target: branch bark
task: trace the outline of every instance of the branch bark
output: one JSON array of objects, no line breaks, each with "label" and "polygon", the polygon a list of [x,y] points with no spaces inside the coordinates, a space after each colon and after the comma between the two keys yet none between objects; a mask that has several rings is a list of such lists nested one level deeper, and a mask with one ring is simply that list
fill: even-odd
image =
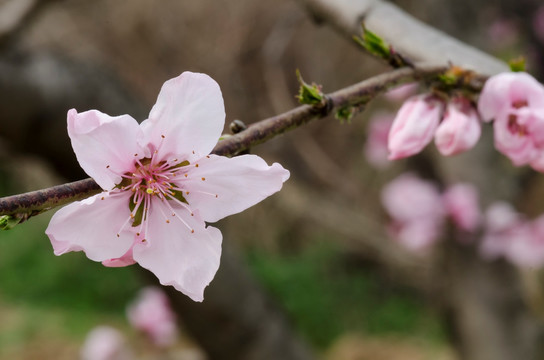
[{"label": "branch bark", "polygon": [[[315,119],[322,118],[343,107],[356,105],[358,106],[366,104],[378,95],[397,85],[413,81],[431,79],[444,72],[447,67],[432,67],[428,68],[416,69],[407,68],[395,70],[373,77],[325,96],[326,102],[315,106],[303,105],[286,112],[253,124],[243,131],[228,137],[217,144],[213,151],[214,154],[223,155],[235,155],[254,146],[267,141],[279,135],[303,125]],[[25,220],[29,217],[54,207],[87,197],[99,192],[100,188],[93,179],[85,179],[80,181],[20,195],[14,195],[0,199],[0,216],[9,215],[21,217]]]},{"label": "branch bark", "polygon": [[411,60],[416,67],[437,66],[447,66],[449,63],[487,75],[491,75],[509,70],[506,64],[493,57],[419,21],[392,4],[379,0],[298,0],[319,21],[325,21],[350,38],[361,33],[361,23],[364,22],[367,28],[377,34],[391,44],[395,50]]}]

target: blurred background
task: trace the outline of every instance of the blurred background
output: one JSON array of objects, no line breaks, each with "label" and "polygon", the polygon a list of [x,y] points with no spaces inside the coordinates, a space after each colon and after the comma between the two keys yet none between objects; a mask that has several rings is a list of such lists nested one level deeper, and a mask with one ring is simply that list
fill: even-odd
[{"label": "blurred background", "polygon": [[[402,102],[379,97],[363,112],[344,125],[332,117],[320,120],[252,149],[270,163],[277,161],[292,172],[282,191],[252,209],[219,222],[228,255],[202,306],[185,303],[169,293],[180,320],[181,337],[169,355],[173,359],[408,359],[468,359],[455,326],[455,308],[446,297],[449,284],[442,275],[443,248],[425,255],[411,254],[386,236],[387,217],[379,202],[381,186],[409,168],[428,176],[435,150],[379,168],[369,163],[364,153],[368,120],[382,112],[394,112]],[[237,118],[249,124],[295,107],[298,87],[294,71],[298,68],[306,80],[321,84],[327,93],[388,70],[326,24],[319,26],[305,8],[295,0],[278,0],[273,3],[253,0],[213,1],[0,0],[0,195],[4,196],[85,178],[71,149],[66,131],[66,111],[72,107],[80,111],[95,108],[112,115],[129,114],[139,120],[145,120],[163,82],[187,70],[207,73],[221,84],[229,123]],[[159,358],[151,344],[140,341],[140,335],[127,324],[125,310],[140,288],[155,281],[136,267],[110,269],[88,260],[80,252],[55,257],[44,231],[52,214],[45,214],[0,235],[0,359],[76,359],[89,330],[104,323],[122,331],[142,358]],[[537,1],[402,1],[394,2],[415,17],[505,60],[524,54],[531,73],[543,75],[544,14]],[[543,334],[537,312],[531,312],[524,288],[516,285],[505,297],[515,299],[516,306],[527,310],[522,321],[513,315],[515,309],[496,309],[517,322],[530,323],[529,329],[520,336],[529,344],[525,359],[542,358],[536,344]],[[291,344],[278,357],[259,355],[259,345],[246,352],[251,335],[228,342],[229,350],[217,356],[226,329],[237,329],[239,318],[246,332],[268,333],[267,324],[276,324],[273,346],[279,355],[283,344]],[[542,210],[535,197],[514,190],[519,209],[535,216]],[[228,293],[239,288],[238,299],[258,299],[256,308],[231,306]],[[516,172],[506,160],[493,158],[493,165],[507,172]],[[509,267],[503,281],[519,273],[499,259],[499,268]],[[539,179],[531,178],[531,194],[538,194]],[[516,176],[527,185],[527,174],[521,170]]]}]

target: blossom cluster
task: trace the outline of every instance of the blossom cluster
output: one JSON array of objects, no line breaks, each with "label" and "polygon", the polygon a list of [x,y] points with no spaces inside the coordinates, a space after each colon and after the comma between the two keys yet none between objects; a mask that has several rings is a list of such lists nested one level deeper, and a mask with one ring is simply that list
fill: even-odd
[{"label": "blossom cluster", "polygon": [[393,160],[415,155],[424,149],[433,139],[437,148],[442,155],[448,156],[457,154],[471,149],[479,139],[482,131],[480,118],[484,122],[493,122],[495,148],[508,157],[516,166],[529,165],[538,171],[544,171],[544,86],[527,73],[517,73],[503,73],[493,76],[486,82],[478,100],[477,109],[470,100],[462,96],[454,96],[448,101],[432,94],[422,94],[413,96],[406,100],[398,112],[391,126],[388,136],[389,159]]},{"label": "blossom cluster", "polygon": [[391,236],[408,249],[418,252],[426,250],[442,237],[448,219],[457,230],[457,240],[463,242],[476,238],[476,234],[481,234],[481,240],[477,245],[482,256],[486,259],[493,260],[501,257],[518,266],[533,267],[540,267],[544,265],[544,214],[531,221],[519,213],[507,202],[496,202],[490,205],[485,212],[480,211],[478,191],[473,185],[466,183],[454,184],[441,193],[436,184],[431,181],[422,179],[408,172],[396,178],[384,187],[382,193],[382,203],[391,220],[388,229]]}]

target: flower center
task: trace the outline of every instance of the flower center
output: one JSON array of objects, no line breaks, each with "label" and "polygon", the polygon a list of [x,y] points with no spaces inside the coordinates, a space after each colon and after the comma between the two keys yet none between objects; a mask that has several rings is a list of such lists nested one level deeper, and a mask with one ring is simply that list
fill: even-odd
[{"label": "flower center", "polygon": [[527,130],[525,126],[518,123],[517,118],[517,116],[513,114],[510,114],[508,118],[508,127],[509,131],[513,134],[516,134],[521,137],[527,135]]},{"label": "flower center", "polygon": [[[195,216],[184,196],[184,190],[180,185],[179,178],[187,178],[187,165],[191,164],[187,160],[180,162],[176,158],[171,161],[158,160],[153,156],[157,154],[155,150],[151,158],[135,159],[133,171],[121,174],[122,180],[116,187],[119,192],[132,192],[128,205],[131,212],[129,217],[122,226],[117,235],[129,224],[137,229],[136,234],[140,241],[145,243],[148,223],[148,214],[153,202],[160,201],[162,205],[156,204],[153,211],[157,211],[162,214],[166,223],[170,223],[170,219],[178,219],[194,234],[193,229],[179,216],[178,212],[183,209]],[[186,196],[190,192],[185,191]],[[138,153],[133,155],[137,157]]]}]

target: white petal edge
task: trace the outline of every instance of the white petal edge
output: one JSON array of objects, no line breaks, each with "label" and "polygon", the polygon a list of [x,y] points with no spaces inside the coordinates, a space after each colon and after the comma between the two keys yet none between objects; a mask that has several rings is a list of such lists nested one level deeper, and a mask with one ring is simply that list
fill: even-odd
[{"label": "white petal edge", "polygon": [[187,178],[181,175],[176,183],[186,190],[184,195],[192,209],[198,209],[201,217],[208,222],[215,222],[227,216],[238,213],[254,205],[280,190],[283,184],[289,177],[290,173],[279,164],[275,163],[270,166],[261,158],[255,155],[243,155],[232,158],[214,155],[210,155],[188,166],[190,167]]},{"label": "white petal edge", "polygon": [[209,154],[218,141],[223,130],[225,119],[224,103],[219,85],[212,78],[205,74],[188,72],[184,72],[179,76],[164,82],[156,102],[149,115],[149,119],[142,123],[142,129],[145,135],[140,142],[143,146],[150,146],[153,150],[158,149],[158,157],[162,159],[172,156],[192,161]]},{"label": "white petal edge", "polygon": [[79,113],[74,109],[68,111],[68,133],[78,161],[85,172],[91,177],[105,190],[110,190],[121,181],[121,174],[132,170],[135,158],[140,158],[144,155],[137,143],[137,137],[141,131],[136,120],[128,115],[113,117],[96,110],[92,110]]},{"label": "white petal edge", "polygon": [[124,231],[120,231],[126,220],[130,217],[129,202],[129,193],[112,196],[104,192],[81,201],[70,204],[58,210],[52,218],[46,232],[51,241],[56,256],[73,251],[84,251],[87,257],[94,261],[102,261],[120,257],[126,253],[134,242],[134,235],[129,223]]},{"label": "white petal edge", "polygon": [[[220,260],[222,235],[218,229],[209,226],[205,228],[205,223],[197,215],[191,217],[186,210],[175,207],[177,213],[183,221],[175,217],[170,216],[171,212],[160,200],[152,202],[149,214],[149,223],[145,242],[135,244],[133,250],[133,257],[141,266],[151,271],[159,280],[162,285],[170,285],[188,296],[193,300],[199,302],[203,300],[205,287],[210,283],[218,269]],[[167,217],[171,222],[166,222]]]}]

